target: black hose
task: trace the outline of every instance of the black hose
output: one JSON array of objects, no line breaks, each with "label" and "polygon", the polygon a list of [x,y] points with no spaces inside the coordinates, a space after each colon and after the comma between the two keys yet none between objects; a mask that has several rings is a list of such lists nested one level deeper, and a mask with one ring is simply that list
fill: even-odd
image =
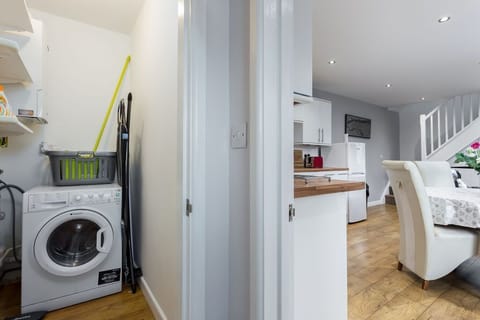
[{"label": "black hose", "polygon": [[2,281],[4,277],[7,273],[19,270],[21,270],[21,267],[13,267],[15,268],[11,268],[4,271],[0,274],[0,282]]},{"label": "black hose", "polygon": [[12,248],[13,254],[15,261],[20,263],[22,261],[21,260],[18,256],[16,248],[16,220],[15,199],[12,190],[12,189],[16,189],[18,191],[23,194],[25,191],[21,188],[15,185],[11,185],[6,183],[2,180],[0,180],[0,184],[2,184],[2,186],[0,186],[0,191],[1,191],[6,188],[10,196],[12,208]]}]

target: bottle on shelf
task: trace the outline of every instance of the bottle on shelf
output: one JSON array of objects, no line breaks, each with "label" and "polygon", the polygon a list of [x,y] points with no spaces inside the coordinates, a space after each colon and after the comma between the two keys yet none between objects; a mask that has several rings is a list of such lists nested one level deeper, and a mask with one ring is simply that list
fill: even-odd
[{"label": "bottle on shelf", "polygon": [[6,96],[4,90],[4,88],[1,84],[0,87],[0,116],[12,116],[13,114],[10,109],[9,107],[8,100]]}]

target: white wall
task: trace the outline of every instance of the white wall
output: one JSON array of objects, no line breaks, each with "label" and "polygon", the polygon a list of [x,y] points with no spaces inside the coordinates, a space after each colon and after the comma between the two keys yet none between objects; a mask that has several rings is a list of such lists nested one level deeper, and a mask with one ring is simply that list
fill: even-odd
[{"label": "white wall", "polygon": [[[144,275],[146,294],[151,293],[150,302],[157,303],[167,318],[173,320],[181,319],[181,251],[182,247],[181,230],[182,215],[179,211],[179,186],[180,182],[179,167],[181,160],[178,154],[181,140],[178,134],[178,117],[179,111],[178,92],[178,12],[176,0],[159,1],[155,0],[146,0],[140,13],[132,35],[133,48],[132,53],[132,85],[134,96],[132,112],[133,121],[131,141],[133,197],[137,253]],[[161,311],[151,304],[157,317],[161,317]]]},{"label": "white wall", "polygon": [[[39,144],[43,141],[71,150],[92,150],[125,58],[130,52],[130,36],[91,26],[38,11],[32,11],[33,17],[44,22],[45,35],[44,70],[43,79],[45,95],[44,104],[49,113],[49,124],[45,126],[33,126],[34,134],[9,138],[9,148],[0,150],[0,168],[6,171],[0,178],[10,183],[17,184],[25,189],[51,182],[50,168],[48,158],[39,153]],[[0,245],[4,244],[10,247],[11,227],[9,200],[3,192],[0,211],[6,211],[8,219],[0,221]],[[109,126],[106,131],[99,150],[114,150],[116,127],[113,123],[116,116],[115,112],[110,119]],[[17,220],[20,221],[21,216],[17,211]],[[17,230],[21,230],[19,222]],[[17,237],[20,241],[20,231]]]}]

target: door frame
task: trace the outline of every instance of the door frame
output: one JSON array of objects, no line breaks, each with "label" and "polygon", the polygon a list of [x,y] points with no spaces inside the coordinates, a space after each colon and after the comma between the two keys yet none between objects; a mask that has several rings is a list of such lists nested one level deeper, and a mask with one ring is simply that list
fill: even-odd
[{"label": "door frame", "polygon": [[[206,47],[207,17],[206,4],[207,0],[179,0],[179,9],[184,11],[180,24],[181,31],[179,64],[180,86],[181,125],[182,131],[182,189],[181,193],[182,235],[182,320],[205,320],[206,314],[205,284],[206,266],[206,203],[205,199],[206,163],[206,80],[207,72]],[[187,203],[187,198],[192,206],[192,211],[190,215],[186,215]]]},{"label": "door frame", "polygon": [[289,220],[289,205],[293,203],[293,87],[292,83],[294,0],[250,0],[251,55],[250,66],[251,81],[250,125],[251,131],[250,158],[251,170],[250,174],[251,248],[251,302],[250,319],[255,320],[272,319],[293,320],[293,224]]},{"label": "door frame", "polygon": [[[293,87],[291,82],[293,57],[293,0],[250,0],[250,124],[249,128],[250,146],[250,320],[274,319],[287,320],[293,319],[293,225],[289,221],[288,209],[293,200]],[[182,256],[182,320],[205,320],[205,273],[206,206],[204,185],[208,178],[205,173],[206,151],[206,68],[207,0],[178,0],[184,7],[184,17],[182,21],[183,37],[180,42],[180,68],[181,88],[180,93],[182,140],[182,189],[181,193],[183,235]],[[193,205],[193,213],[188,217],[185,213],[187,198]]]}]

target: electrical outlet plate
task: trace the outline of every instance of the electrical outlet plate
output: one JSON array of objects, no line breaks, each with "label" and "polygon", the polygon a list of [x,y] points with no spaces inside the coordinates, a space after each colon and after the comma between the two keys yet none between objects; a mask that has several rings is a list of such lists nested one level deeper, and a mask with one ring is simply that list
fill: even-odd
[{"label": "electrical outlet plate", "polygon": [[233,125],[231,129],[231,145],[232,149],[243,149],[247,148],[247,123],[242,123],[237,125]]}]

